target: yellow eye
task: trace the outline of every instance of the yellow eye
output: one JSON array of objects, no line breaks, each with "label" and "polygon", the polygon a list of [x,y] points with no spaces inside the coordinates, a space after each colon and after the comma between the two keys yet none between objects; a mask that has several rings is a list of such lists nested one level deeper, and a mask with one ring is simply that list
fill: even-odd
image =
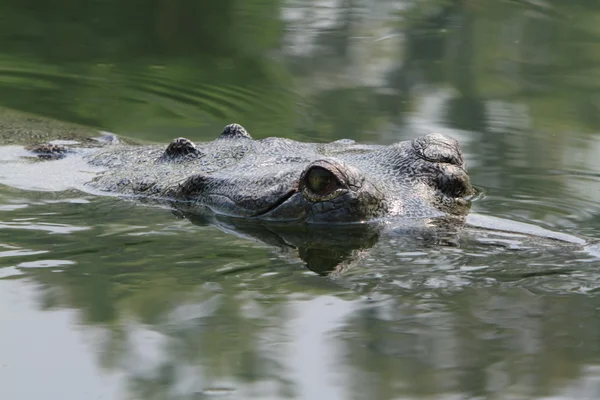
[{"label": "yellow eye", "polygon": [[308,189],[314,193],[319,194],[325,194],[335,187],[337,186],[337,180],[333,174],[329,171],[323,168],[319,167],[313,167],[308,173],[306,177],[306,185]]}]

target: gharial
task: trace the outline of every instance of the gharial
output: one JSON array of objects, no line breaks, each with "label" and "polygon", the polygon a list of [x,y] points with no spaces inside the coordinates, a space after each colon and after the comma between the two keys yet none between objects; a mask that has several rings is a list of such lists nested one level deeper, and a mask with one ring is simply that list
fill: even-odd
[{"label": "gharial", "polygon": [[[527,224],[469,212],[472,201],[478,193],[471,184],[457,140],[435,133],[389,145],[362,145],[346,139],[327,143],[305,143],[283,138],[253,139],[243,127],[237,124],[228,125],[214,141],[196,144],[184,138],[175,139],[168,145],[141,145],[109,134],[97,139],[88,129],[53,123],[47,126],[45,120],[27,119],[27,124],[14,123],[9,118],[15,113],[8,113],[6,122],[0,124],[0,184],[28,190],[61,191],[75,189],[90,193],[123,196],[142,202],[168,206],[175,214],[199,225],[209,224],[283,248],[294,247],[312,270],[323,272],[343,269],[376,243],[380,236],[415,238],[419,243],[452,245],[473,233],[475,237],[488,237],[496,232],[515,233],[518,238],[531,238],[536,244],[585,251],[598,258],[597,242]],[[40,145],[55,136],[55,141]],[[23,119],[16,113],[17,123]]]},{"label": "gharial", "polygon": [[[186,213],[201,214],[211,213],[264,221],[281,221],[303,223],[342,223],[368,221],[384,217],[426,218],[447,215],[466,215],[470,206],[469,198],[474,193],[457,140],[435,133],[390,145],[364,145],[345,139],[327,143],[305,143],[283,138],[253,139],[241,125],[231,124],[212,142],[196,144],[185,138],[174,139],[166,148],[155,145],[109,145],[81,152],[87,163],[103,169],[85,185],[83,190],[132,196],[162,202],[168,202]],[[29,149],[43,158],[60,158],[78,150],[60,144],[43,144]]]}]

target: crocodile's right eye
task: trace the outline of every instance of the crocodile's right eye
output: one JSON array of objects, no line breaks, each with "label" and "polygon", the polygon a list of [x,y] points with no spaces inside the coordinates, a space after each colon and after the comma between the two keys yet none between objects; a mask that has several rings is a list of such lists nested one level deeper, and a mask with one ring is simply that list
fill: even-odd
[{"label": "crocodile's right eye", "polygon": [[313,167],[307,172],[306,177],[306,188],[312,192],[316,194],[321,196],[329,194],[340,186],[339,182],[333,173],[324,168],[320,167]]}]

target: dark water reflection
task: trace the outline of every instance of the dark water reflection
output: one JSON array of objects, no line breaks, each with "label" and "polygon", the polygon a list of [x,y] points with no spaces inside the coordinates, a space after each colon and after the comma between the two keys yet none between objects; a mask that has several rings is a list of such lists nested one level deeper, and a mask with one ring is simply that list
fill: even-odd
[{"label": "dark water reflection", "polygon": [[[142,398],[147,399],[245,398],[378,399],[407,398],[600,398],[599,253],[593,241],[600,238],[599,86],[600,4],[588,1],[316,1],[181,1],[73,3],[32,0],[0,3],[0,106],[146,140],[167,141],[179,135],[202,141],[214,138],[224,124],[235,121],[246,125],[255,137],[280,136],[320,141],[348,138],[374,143],[391,143],[435,130],[456,137],[463,145],[473,179],[487,194],[473,205],[473,212],[590,238],[590,246],[485,229],[431,230],[408,226],[338,234],[306,231],[273,232],[182,218],[162,209],[74,192],[41,192],[0,186],[0,399]],[[16,130],[4,113],[0,125],[3,143],[47,129],[34,119]]]}]

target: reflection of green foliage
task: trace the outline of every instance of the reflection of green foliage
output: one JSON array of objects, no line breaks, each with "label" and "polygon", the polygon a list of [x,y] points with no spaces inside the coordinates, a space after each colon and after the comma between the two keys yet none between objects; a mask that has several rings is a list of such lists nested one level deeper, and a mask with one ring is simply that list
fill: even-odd
[{"label": "reflection of green foliage", "polygon": [[475,71],[482,95],[488,98],[494,98],[527,105],[534,129],[560,133],[575,129],[579,131],[597,131],[600,127],[600,106],[596,99],[600,78],[598,71],[600,35],[599,21],[600,3],[577,1],[550,1],[545,9],[531,10],[523,6],[505,7],[499,2],[488,7],[477,7],[474,15],[475,25],[473,33],[476,55],[473,61],[478,67]]},{"label": "reflection of green foliage", "polygon": [[124,62],[130,65],[136,61],[144,64],[155,61],[164,62],[165,57],[205,61],[210,58],[230,58],[234,53],[242,58],[246,56],[262,56],[265,50],[277,44],[277,34],[281,26],[277,18],[279,0],[255,0],[251,1],[229,0],[218,1],[164,0],[107,1],[95,2],[59,1],[51,4],[42,0],[29,0],[24,2],[14,1],[3,2],[0,6],[2,18],[0,33],[4,43],[3,50],[8,53],[34,57],[50,64],[74,62],[93,63]]},{"label": "reflection of green foliage", "polygon": [[[99,344],[100,363],[106,368],[117,369],[137,358],[132,327],[146,327],[166,339],[165,358],[153,376],[137,376],[133,372],[128,383],[132,391],[144,393],[171,385],[173,377],[167,373],[184,365],[195,368],[207,382],[233,379],[249,383],[270,379],[281,387],[281,393],[293,393],[293,386],[285,378],[284,367],[276,352],[264,347],[262,342],[268,331],[289,318],[286,311],[287,293],[302,293],[308,296],[331,292],[337,285],[325,282],[313,285],[322,279],[314,275],[303,278],[305,271],[301,263],[291,263],[270,257],[273,249],[221,233],[214,226],[197,227],[185,221],[178,221],[166,210],[130,206],[122,201],[97,198],[84,210],[67,202],[55,202],[54,195],[41,195],[37,205],[14,211],[11,216],[14,220],[25,216],[51,224],[67,224],[74,208],[85,212],[85,223],[90,229],[77,232],[77,237],[16,230],[11,237],[12,243],[24,243],[33,238],[32,250],[53,248],[51,258],[69,260],[72,264],[62,267],[25,267],[16,279],[32,278],[38,283],[42,308],[49,310],[66,307],[79,310],[79,323],[103,328],[103,339]],[[49,204],[41,205],[52,199],[53,216],[38,215]],[[34,265],[31,255],[10,259],[16,265],[26,261]],[[33,258],[46,259],[49,254],[42,254]],[[274,275],[262,278],[267,272]],[[288,279],[296,274],[299,279]]]},{"label": "reflection of green foliage", "polygon": [[289,76],[265,55],[278,44],[281,26],[277,18],[278,0],[203,2],[182,1],[76,3],[65,1],[50,5],[44,1],[5,2],[0,5],[0,38],[3,50],[0,72],[1,105],[134,135],[141,131],[161,133],[171,139],[174,129],[189,130],[202,127],[213,136],[228,122],[253,120],[244,124],[266,136],[282,130],[277,124],[291,119],[291,92],[281,89],[289,86]]},{"label": "reflection of green foliage", "polygon": [[[393,90],[384,94],[362,82],[329,79],[354,62],[383,63],[387,53],[366,61],[349,58],[355,32],[368,32],[355,10],[340,8],[340,24],[319,33],[318,50],[290,60],[305,68],[294,73],[272,55],[280,45],[285,28],[279,20],[280,3],[274,0],[85,2],[29,0],[0,3],[0,105],[109,129],[150,139],[165,140],[182,133],[197,139],[212,139],[224,124],[235,120],[247,126],[256,137],[306,135],[324,140],[345,137],[366,139],[386,125],[400,124],[408,105],[416,103],[415,87],[421,84],[453,88],[458,95],[448,107],[446,124],[463,129],[485,130],[485,104],[491,100],[524,105],[536,129],[543,128],[565,136],[572,130],[595,131],[600,127],[598,116],[599,4],[580,1],[547,1],[548,9],[533,9],[529,2],[426,0],[397,14],[397,24],[404,33],[406,52],[397,51],[387,85]],[[74,235],[49,235],[15,230],[8,240],[51,252],[52,257],[76,263],[63,268],[21,268],[25,277],[40,284],[40,302],[45,309],[64,307],[78,310],[81,324],[105,328],[107,336],[100,349],[101,364],[107,368],[120,369],[125,358],[135,359],[128,324],[143,326],[167,338],[166,353],[154,375],[129,377],[130,389],[144,398],[167,398],[178,367],[189,366],[208,380],[233,379],[242,382],[277,381],[281,397],[294,395],[293,383],[285,380],[285,352],[272,345],[287,341],[284,328],[294,318],[287,310],[291,297],[314,298],[324,293],[355,300],[361,296],[321,277],[308,276],[299,262],[287,263],[273,256],[271,249],[220,233],[214,228],[179,225],[164,211],[141,208],[127,210],[118,202],[95,200],[83,210],[74,205],[44,204],[38,216],[32,208],[11,212],[11,218],[37,218],[47,223],[68,223],[72,216],[90,229]],[[352,289],[368,286],[390,298],[352,311],[339,330],[343,356],[334,360],[359,398],[390,398],[409,393],[421,398],[458,389],[483,398],[487,394],[485,374],[504,369],[511,384],[519,381],[521,375],[539,378],[532,393],[544,393],[581,373],[581,365],[598,363],[596,301],[583,295],[542,297],[537,313],[529,314],[533,295],[485,287],[456,294],[430,288],[423,297],[424,284],[412,282],[420,272],[404,278],[411,290],[381,288],[402,273],[396,257],[384,268],[363,271],[347,283]],[[528,217],[541,219],[551,206],[540,201],[562,182],[556,177],[522,176],[521,165],[501,165],[516,160],[532,164],[547,160],[549,169],[560,156],[539,151],[540,141],[530,139],[518,153],[513,136],[488,132],[484,142],[494,156],[486,160],[503,189],[517,188],[538,202]],[[177,311],[188,306],[183,319],[176,319]],[[440,250],[436,260],[446,264],[445,253]],[[515,266],[520,262],[522,253],[513,253]],[[108,205],[110,209],[100,213],[91,209]],[[565,206],[553,215],[573,210]],[[194,314],[193,306],[199,306],[203,313]],[[10,261],[32,261],[30,256]]]},{"label": "reflection of green foliage", "polygon": [[345,88],[328,90],[314,95],[312,107],[321,111],[315,115],[311,129],[315,132],[327,133],[327,138],[345,138],[350,136],[356,140],[370,140],[369,136],[381,129],[384,122],[384,116],[378,116],[378,96],[367,88],[358,87],[350,89]]},{"label": "reflection of green foliage", "polygon": [[[421,247],[413,261],[400,262],[397,255],[407,251],[402,244],[390,249],[388,262],[367,262],[358,273],[350,271],[333,281],[305,273],[300,263],[283,261],[271,255],[273,249],[222,233],[212,226],[196,226],[174,219],[166,210],[143,207],[112,199],[91,198],[85,205],[57,201],[52,194],[36,197],[27,208],[11,211],[10,217],[52,225],[60,223],[90,228],[70,235],[49,235],[43,232],[14,230],[10,238],[12,243],[30,243],[31,251],[51,249],[51,253],[10,258],[13,263],[30,262],[15,279],[32,280],[39,284],[40,302],[45,309],[68,308],[77,310],[81,325],[100,328],[101,340],[94,343],[102,367],[126,373],[129,394],[142,398],[172,398],[172,390],[180,386],[181,370],[191,371],[204,386],[223,383],[236,387],[252,387],[267,383],[276,388],[279,398],[297,397],[295,382],[287,369],[290,342],[306,335],[326,342],[335,357],[322,360],[334,376],[342,376],[353,398],[394,398],[407,395],[423,398],[454,391],[479,396],[486,395],[496,376],[482,372],[498,370],[514,383],[523,375],[535,377],[535,384],[518,390],[533,394],[550,394],[559,384],[582,376],[582,365],[595,362],[599,352],[594,346],[598,319],[593,317],[599,302],[586,295],[539,296],[522,287],[511,291],[511,279],[524,279],[507,268],[473,274],[457,272],[465,265],[481,262],[481,254],[468,246],[460,251],[435,247],[424,259]],[[347,311],[326,331],[314,336],[310,312],[300,324],[298,316],[311,307],[302,303],[324,295],[338,298],[322,302],[323,308],[312,308],[317,327],[336,305]],[[449,281],[472,278],[473,286],[428,286],[423,283],[430,278]],[[74,264],[50,268],[34,267],[33,259],[67,259]],[[501,252],[504,265],[519,265],[527,251]],[[130,368],[144,362],[146,347],[159,358],[149,370]],[[581,341],[587,342],[588,352],[578,349]],[[154,342],[145,342],[147,335],[161,339]]]},{"label": "reflection of green foliage", "polygon": [[[598,37],[596,3],[549,1],[546,8],[523,2],[424,0],[396,12],[397,27],[407,39],[395,55],[373,51],[362,62],[368,65],[388,62],[392,56],[399,67],[389,75],[389,85],[396,93],[383,95],[359,81],[342,80],[323,90],[322,82],[353,67],[355,49],[370,47],[353,39],[355,35],[368,37],[379,33],[356,10],[361,6],[350,0],[331,12],[337,23],[322,30],[300,24],[299,35],[316,36],[316,51],[281,62],[271,56],[280,46],[286,30],[279,18],[281,2],[274,0],[231,0],[220,2],[198,2],[189,0],[82,3],[65,1],[49,4],[40,0],[3,2],[0,6],[0,41],[3,51],[0,71],[1,105],[100,127],[128,135],[167,140],[180,133],[199,140],[212,138],[224,124],[235,121],[245,124],[257,137],[298,134],[328,140],[343,137],[363,139],[385,127],[384,117],[400,122],[407,105],[413,103],[413,86],[422,83],[455,87],[460,95],[449,109],[449,122],[461,128],[482,130],[484,99],[510,100],[528,105],[534,126],[555,130],[596,130],[600,123],[595,91]],[[303,78],[293,80],[290,71]],[[374,109],[365,108],[365,99]]]}]

